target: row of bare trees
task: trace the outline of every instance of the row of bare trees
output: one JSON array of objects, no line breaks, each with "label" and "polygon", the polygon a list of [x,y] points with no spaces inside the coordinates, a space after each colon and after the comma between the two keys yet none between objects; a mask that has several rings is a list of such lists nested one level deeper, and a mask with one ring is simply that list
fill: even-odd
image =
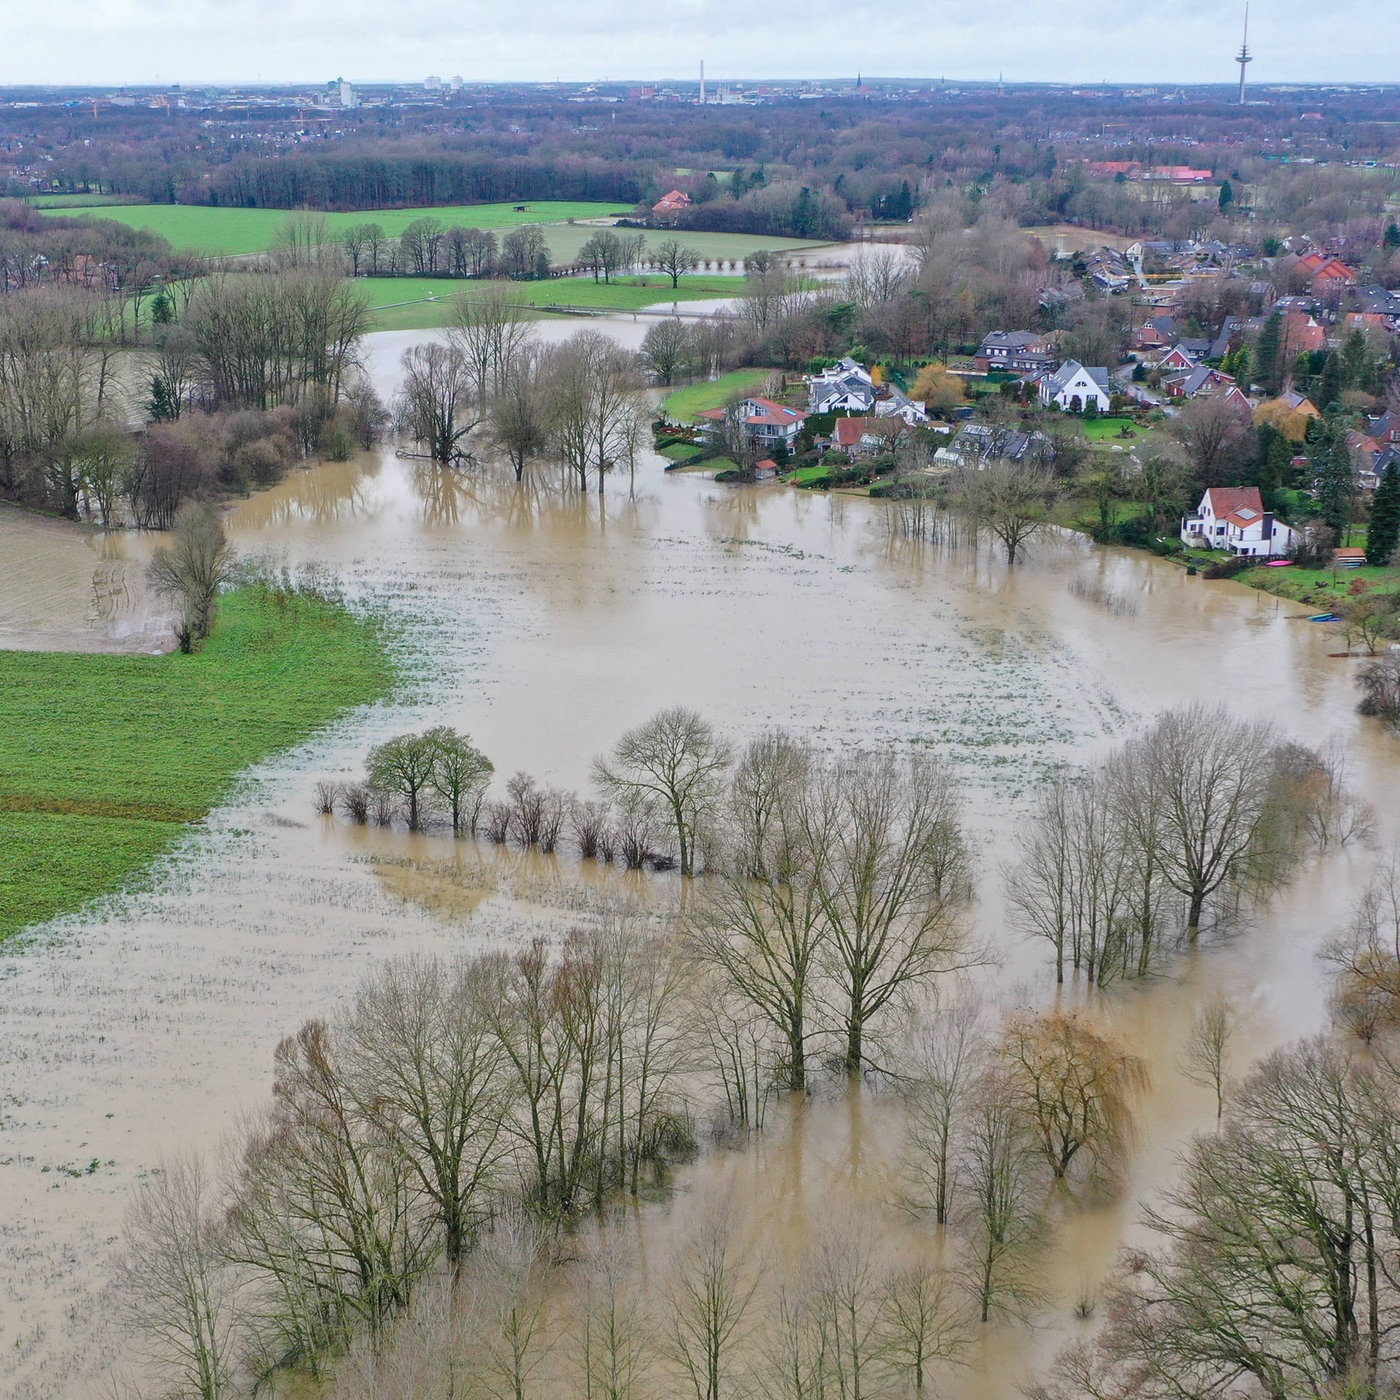
[{"label": "row of bare trees", "polygon": [[[991,1036],[962,1007],[923,1023],[895,1076],[908,1110],[904,1206],[927,1212],[948,1236],[939,1267],[879,1238],[878,1227],[815,1229],[776,1276],[737,1232],[733,1212],[705,1212],[642,1307],[643,1278],[608,1219],[560,1234],[558,1224],[640,1191],[666,1163],[690,1154],[714,1069],[704,945],[631,918],[606,917],[551,952],[538,942],[517,953],[453,959],[399,957],[364,979],[352,1003],[330,1022],[312,1021],[278,1047],[273,1103],[241,1130],[215,1175],[188,1160],[170,1166],[139,1189],[127,1220],[122,1303],[173,1393],[211,1398],[245,1393],[289,1366],[317,1375],[336,1354],[344,1393],[400,1394],[406,1368],[452,1368],[465,1394],[537,1396],[578,1384],[639,1397],[644,1376],[707,1400],[733,1394],[741,1366],[763,1366],[770,1395],[839,1394],[858,1377],[865,1396],[920,1395],[982,1322],[1025,1312],[1038,1296],[1036,1266],[1055,1190],[1110,1177],[1132,1132],[1132,1106],[1146,1073],[1115,1041],[1072,1014],[1019,1014]],[[565,1383],[545,1359],[567,1349],[581,1364]],[[452,1317],[472,1323],[447,1335],[438,1331]]]},{"label": "row of bare trees", "polygon": [[1165,946],[1180,937],[1195,943],[1209,915],[1221,921],[1237,909],[1242,898],[1279,886],[1303,848],[1347,841],[1369,830],[1369,813],[1344,790],[1335,758],[1288,742],[1268,723],[1235,719],[1222,707],[1197,704],[1166,713],[1086,778],[1062,778],[1046,788],[1020,842],[1022,856],[1005,870],[1008,899],[1016,926],[1051,945],[1058,982],[1069,969],[1098,985],[1149,972]]},{"label": "row of bare trees", "polygon": [[636,1196],[655,1168],[693,1150],[688,1101],[677,1092],[686,1023],[680,1000],[682,966],[674,940],[627,919],[613,918],[571,936],[554,957],[538,942],[519,952],[453,960],[395,959],[363,981],[352,1005],[331,1022],[311,1021],[277,1048],[273,1103],[239,1133],[217,1178],[187,1161],[140,1190],[128,1222],[127,1303],[179,1393],[213,1397],[291,1364],[316,1369],[355,1335],[378,1337],[434,1271],[457,1276],[483,1228],[517,1210],[536,1220],[559,1221],[622,1190]]}]

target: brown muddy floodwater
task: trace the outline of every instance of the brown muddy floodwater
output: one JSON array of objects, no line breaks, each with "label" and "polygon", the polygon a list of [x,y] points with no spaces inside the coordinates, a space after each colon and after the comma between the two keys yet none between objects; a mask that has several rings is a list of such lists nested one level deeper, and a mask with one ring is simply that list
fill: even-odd
[{"label": "brown muddy floodwater", "polygon": [[[349,828],[311,817],[314,782],[358,772],[370,744],[430,721],[467,729],[505,776],[522,767],[543,780],[584,789],[591,757],[663,704],[687,703],[743,737],[772,724],[795,727],[829,748],[917,740],[946,757],[963,779],[981,864],[977,923],[1001,961],[971,979],[996,1005],[1047,1004],[1055,994],[1041,952],[1004,928],[996,878],[1035,784],[1053,765],[1089,763],[1155,710],[1204,696],[1317,745],[1337,736],[1350,747],[1353,783],[1381,809],[1384,842],[1400,831],[1400,745],[1353,715],[1352,663],[1327,659],[1330,639],[1287,604],[1227,582],[1207,582],[1145,555],[1099,549],[1074,536],[1040,542],[1013,572],[991,552],[892,542],[881,503],[663,474],[656,458],[586,498],[546,481],[523,490],[485,470],[449,477],[389,453],[303,472],[233,510],[229,526],[239,550],[333,569],[354,600],[399,622],[418,678],[403,700],[358,712],[316,740],[266,763],[169,861],[154,893],[95,906],[0,954],[0,1395],[25,1398],[98,1396],[125,1348],[104,1290],[128,1190],[164,1156],[187,1147],[209,1152],[268,1093],[273,1046],[309,1015],[327,1013],[374,961],[399,952],[509,945],[564,931],[580,912],[628,890],[628,877],[426,837]],[[1246,928],[1143,986],[1113,989],[1091,1012],[1150,1061],[1154,1078],[1121,1199],[1059,1224],[1041,1327],[992,1329],[957,1385],[967,1394],[1007,1400],[1074,1327],[1070,1304],[1096,1288],[1191,1133],[1211,1121],[1213,1102],[1174,1071],[1200,984],[1223,989],[1244,1008],[1240,1044],[1251,1057],[1325,1024],[1325,985],[1314,952],[1344,922],[1376,856],[1353,848],[1313,864]],[[645,1248],[661,1247],[685,1201],[720,1191],[746,1205],[755,1249],[789,1249],[810,1219],[890,1200],[897,1126],[886,1102],[822,1098],[745,1151],[714,1151],[680,1174],[681,1207],[649,1206],[635,1226]],[[60,580],[58,548],[25,556],[25,605],[5,615],[66,636],[85,630],[84,591]],[[421,334],[374,337],[374,374],[388,388],[400,349]],[[1132,605],[1114,612],[1069,592],[1075,579],[1097,583]],[[619,317],[620,339],[646,331]]]}]

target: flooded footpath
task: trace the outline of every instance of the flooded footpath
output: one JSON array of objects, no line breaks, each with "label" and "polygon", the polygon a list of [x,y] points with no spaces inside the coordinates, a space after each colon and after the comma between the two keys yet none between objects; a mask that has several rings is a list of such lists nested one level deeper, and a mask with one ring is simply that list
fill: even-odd
[{"label": "flooded footpath", "polygon": [[[561,488],[552,472],[523,487],[487,467],[451,474],[387,451],[300,472],[231,511],[229,529],[239,552],[332,570],[354,604],[388,616],[414,663],[406,693],[261,766],[167,863],[153,892],[95,906],[0,952],[0,1394],[24,1399],[101,1396],[125,1344],[110,1310],[109,1268],[129,1190],[163,1157],[186,1148],[210,1153],[267,1096],[276,1041],[348,994],[366,969],[393,953],[514,946],[553,936],[633,877],[426,836],[349,827],[311,815],[314,783],[358,774],[371,744],[431,721],[467,730],[504,778],[519,768],[557,785],[585,790],[591,758],[662,705],[689,704],[739,739],[776,724],[800,731],[826,750],[917,742],[945,757],[963,782],[980,870],[975,922],[999,960],[970,978],[996,1005],[1048,1005],[1057,994],[1041,950],[1009,930],[998,900],[998,874],[1035,787],[1055,766],[1089,764],[1162,707],[1217,698],[1241,716],[1271,719],[1298,741],[1347,745],[1353,785],[1380,809],[1383,841],[1400,833],[1400,744],[1354,714],[1353,662],[1328,658],[1329,637],[1281,600],[1066,534],[1040,541],[1013,571],[991,549],[947,548],[893,539],[882,503],[773,487],[727,488],[648,458],[599,497]],[[1099,997],[1092,1013],[1148,1061],[1153,1078],[1120,1197],[1067,1218],[1055,1239],[1043,1327],[991,1329],[956,1386],[963,1394],[1009,1400],[1073,1327],[1072,1301],[1097,1287],[1192,1133],[1214,1120],[1212,1098],[1174,1070],[1201,988],[1225,991],[1243,1012],[1238,1043],[1254,1055],[1325,1025],[1325,983],[1315,950],[1344,923],[1376,854],[1351,848],[1303,868],[1294,884],[1236,934],[1173,965],[1166,976]],[[682,1199],[722,1190],[748,1206],[755,1248],[787,1248],[819,1214],[889,1198],[898,1130],[878,1096],[819,1098],[746,1150],[713,1150],[677,1178]],[[82,568],[55,546],[26,562],[28,605],[0,610],[0,646],[24,631],[78,631]],[[373,336],[373,373],[388,390],[400,351],[423,334]],[[634,1226],[658,1246],[678,1213],[656,1204]],[[116,538],[98,548],[135,561],[141,543]]]}]

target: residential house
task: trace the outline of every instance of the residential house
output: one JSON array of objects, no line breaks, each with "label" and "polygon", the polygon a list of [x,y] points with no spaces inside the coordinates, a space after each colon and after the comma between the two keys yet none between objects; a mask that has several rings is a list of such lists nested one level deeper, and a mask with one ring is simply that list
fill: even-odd
[{"label": "residential house", "polygon": [[1264,559],[1287,556],[1296,544],[1296,532],[1264,509],[1258,487],[1228,487],[1207,489],[1195,512],[1182,518],[1180,537],[1187,545],[1223,550],[1232,554]]},{"label": "residential house", "polygon": [[1226,386],[1235,386],[1234,378],[1207,365],[1198,365],[1189,372],[1175,374],[1163,380],[1162,387],[1167,397],[1179,399],[1191,399]]},{"label": "residential house", "polygon": [[1130,280],[1130,268],[1122,255],[1112,248],[1105,247],[1087,255],[1085,259],[1086,274],[1104,291],[1113,292],[1127,288]]},{"label": "residential house", "polygon": [[856,361],[846,357],[835,366],[808,378],[809,410],[814,413],[844,413],[866,414],[874,410],[877,394],[872,375]]},{"label": "residential house", "polygon": [[1358,279],[1357,271],[1335,256],[1320,252],[1310,252],[1298,260],[1298,267],[1309,275],[1314,295],[1321,295],[1342,287],[1354,286]]},{"label": "residential house", "polygon": [[911,400],[894,386],[881,386],[876,390],[875,413],[878,418],[897,417],[906,425],[910,427],[927,424],[929,419],[925,403]]},{"label": "residential house", "polygon": [[691,207],[692,201],[688,195],[674,188],[652,206],[652,217],[661,221],[670,221]]},{"label": "residential house", "polygon": [[939,447],[934,456],[935,464],[947,468],[982,466],[993,460],[1048,462],[1055,456],[1053,440],[1043,433],[1021,431],[1008,426],[996,426],[984,423],[968,423],[960,427],[949,442]]},{"label": "residential house", "polygon": [[1194,351],[1194,343],[1191,349],[1185,343],[1177,343],[1165,352],[1156,362],[1155,367],[1164,373],[1189,372],[1196,368],[1200,355]]},{"label": "residential house", "polygon": [[1086,368],[1077,361],[1068,360],[1052,373],[1038,378],[1038,389],[1041,402],[1047,405],[1054,404],[1062,409],[1079,411],[1093,401],[1101,412],[1109,412],[1112,391],[1108,371],[1105,367]]},{"label": "residential house", "polygon": [[1148,319],[1133,332],[1132,349],[1141,352],[1153,353],[1166,350],[1172,346],[1176,338],[1176,319],[1170,315],[1160,315]]},{"label": "residential house", "polygon": [[1023,330],[1011,331],[992,331],[985,336],[975,356],[975,366],[980,372],[1003,371],[1017,376],[1053,369],[1056,361],[1053,347],[1047,337]]},{"label": "residential house", "polygon": [[835,447],[846,453],[852,462],[891,451],[895,441],[909,430],[898,419],[871,417],[845,417],[835,420],[832,442]]},{"label": "residential house", "polygon": [[[743,400],[737,407],[747,433],[754,445],[766,452],[782,449],[791,452],[809,413],[766,398],[754,397]],[[701,432],[708,438],[719,432],[724,422],[727,410],[716,409],[702,412],[696,416],[704,421]]]}]

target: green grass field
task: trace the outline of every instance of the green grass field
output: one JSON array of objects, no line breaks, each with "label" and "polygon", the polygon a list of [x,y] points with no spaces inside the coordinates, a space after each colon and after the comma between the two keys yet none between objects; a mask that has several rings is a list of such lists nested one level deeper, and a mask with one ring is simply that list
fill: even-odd
[{"label": "green grass field", "polygon": [[[249,254],[269,249],[289,215],[289,210],[225,208],[183,205],[140,205],[105,207],[95,217],[114,219],[136,228],[149,228],[167,239],[175,247],[219,254]],[[389,237],[398,237],[409,223],[421,217],[433,217],[445,224],[504,231],[525,224],[561,225],[570,219],[603,218],[631,213],[614,203],[556,201],[527,204],[525,213],[517,213],[511,203],[318,214],[333,237],[355,224],[377,222]],[[585,231],[579,245],[590,235]]]},{"label": "green grass field", "polygon": [[297,597],[282,602],[257,588],[226,594],[214,635],[199,654],[155,657],[0,651],[0,941],[27,925],[73,910],[92,897],[125,888],[229,792],[237,774],[254,762],[302,740],[348,709],[388,693],[396,677],[378,629],[337,607]]},{"label": "green grass field", "polygon": [[[594,226],[567,221],[605,218],[631,213],[615,204],[555,201],[529,203],[521,214],[509,203],[319,214],[333,238],[354,224],[377,222],[389,237],[397,237],[415,218],[432,217],[444,224],[495,230],[499,234],[526,223],[543,225],[554,263],[574,263],[584,243],[598,231]],[[289,215],[289,211],[177,205],[115,205],[89,211],[93,217],[113,219],[138,228],[149,228],[167,239],[177,249],[191,249],[211,255],[252,254],[270,249]],[[687,232],[676,235],[701,258],[721,264],[739,259],[759,248],[796,254],[818,245],[801,240],[718,233]],[[76,205],[44,209],[50,215],[84,212]],[[647,232],[648,243],[655,244],[673,235],[659,229]],[[702,270],[721,272],[723,265]]]},{"label": "green grass field", "polygon": [[[623,311],[687,301],[736,296],[743,291],[743,277],[702,275],[684,276],[674,291],[668,277],[656,274],[644,277],[629,277],[606,284],[594,282],[591,277],[563,278],[514,284],[514,291],[524,305],[539,308],[561,305]],[[449,325],[454,301],[482,294],[483,283],[423,278],[363,278],[357,283],[368,291],[376,330],[428,329]]]},{"label": "green grass field", "polygon": [[732,399],[761,391],[779,371],[771,369],[752,368],[733,371],[715,379],[686,386],[675,390],[666,396],[662,408],[669,418],[681,422],[692,421],[700,412],[722,407]]}]

